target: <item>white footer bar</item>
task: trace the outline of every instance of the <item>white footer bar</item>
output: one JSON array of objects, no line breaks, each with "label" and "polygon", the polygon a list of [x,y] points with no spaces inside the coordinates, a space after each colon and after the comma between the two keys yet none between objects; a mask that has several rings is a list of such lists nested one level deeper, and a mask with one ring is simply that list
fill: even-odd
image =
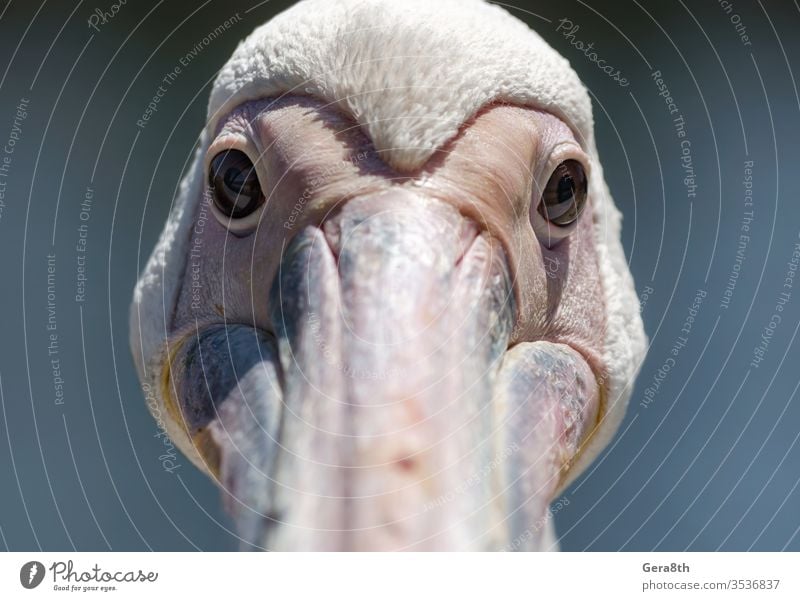
[{"label": "white footer bar", "polygon": [[15,553],[0,554],[0,600],[59,598],[82,599],[188,599],[190,595],[204,600],[241,601],[256,599],[294,600],[333,599],[387,601],[530,599],[767,599],[771,600],[800,599],[800,555],[784,553],[592,553],[530,554],[470,553],[452,554],[300,553],[296,554],[176,553]]}]

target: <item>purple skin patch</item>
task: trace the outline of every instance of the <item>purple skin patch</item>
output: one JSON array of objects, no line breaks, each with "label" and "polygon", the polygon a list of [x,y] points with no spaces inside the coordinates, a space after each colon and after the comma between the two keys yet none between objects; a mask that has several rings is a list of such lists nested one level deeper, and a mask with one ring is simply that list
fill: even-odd
[{"label": "purple skin patch", "polygon": [[201,206],[202,239],[189,262],[199,275],[185,278],[172,324],[167,388],[177,416],[221,485],[244,548],[299,550],[548,549],[552,543],[546,510],[601,414],[605,310],[595,251],[591,198],[574,226],[544,243],[535,208],[554,169],[565,160],[581,161],[590,177],[590,162],[566,125],[546,112],[501,104],[484,109],[418,171],[400,172],[383,162],[359,127],[334,109],[307,97],[244,103],[223,120],[207,154],[206,166],[223,150],[243,151],[254,164],[266,202],[254,215],[234,223],[206,203]]}]

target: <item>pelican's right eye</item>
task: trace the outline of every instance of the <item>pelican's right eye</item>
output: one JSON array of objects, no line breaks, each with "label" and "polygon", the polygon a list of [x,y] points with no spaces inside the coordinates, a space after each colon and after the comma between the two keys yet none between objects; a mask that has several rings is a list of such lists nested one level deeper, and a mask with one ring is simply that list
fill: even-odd
[{"label": "pelican's right eye", "polygon": [[209,174],[209,185],[213,194],[214,205],[223,216],[233,220],[241,219],[253,213],[264,204],[265,198],[254,165],[245,153],[234,149],[230,149],[221,152],[215,156],[211,163]]},{"label": "pelican's right eye", "polygon": [[538,212],[548,222],[556,226],[568,226],[577,220],[586,203],[587,195],[587,178],[581,164],[575,160],[567,160],[559,164],[551,176],[543,192],[541,200],[538,206]]}]

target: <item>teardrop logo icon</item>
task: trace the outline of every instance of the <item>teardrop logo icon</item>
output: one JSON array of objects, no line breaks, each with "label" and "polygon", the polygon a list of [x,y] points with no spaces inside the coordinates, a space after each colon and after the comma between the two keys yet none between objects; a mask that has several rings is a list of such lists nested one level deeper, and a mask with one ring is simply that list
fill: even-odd
[{"label": "teardrop logo icon", "polygon": [[20,571],[20,581],[23,587],[27,589],[32,589],[37,587],[43,581],[45,574],[45,568],[43,564],[37,561],[30,561],[23,565]]}]

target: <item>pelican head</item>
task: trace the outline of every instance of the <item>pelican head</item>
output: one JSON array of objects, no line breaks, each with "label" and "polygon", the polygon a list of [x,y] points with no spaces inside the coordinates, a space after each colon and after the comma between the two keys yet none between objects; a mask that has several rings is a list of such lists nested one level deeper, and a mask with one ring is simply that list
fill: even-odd
[{"label": "pelican head", "polygon": [[480,1],[305,0],[255,30],[237,49],[216,78],[198,148],[159,241],[136,287],[131,313],[131,343],[140,378],[155,394],[151,408],[181,451],[218,483],[244,548],[318,550],[554,548],[547,507],[595,457],[617,430],[646,344],[633,283],[620,243],[620,217],[607,188],[595,147],[590,99],[571,66],[535,33],[503,9]]}]

